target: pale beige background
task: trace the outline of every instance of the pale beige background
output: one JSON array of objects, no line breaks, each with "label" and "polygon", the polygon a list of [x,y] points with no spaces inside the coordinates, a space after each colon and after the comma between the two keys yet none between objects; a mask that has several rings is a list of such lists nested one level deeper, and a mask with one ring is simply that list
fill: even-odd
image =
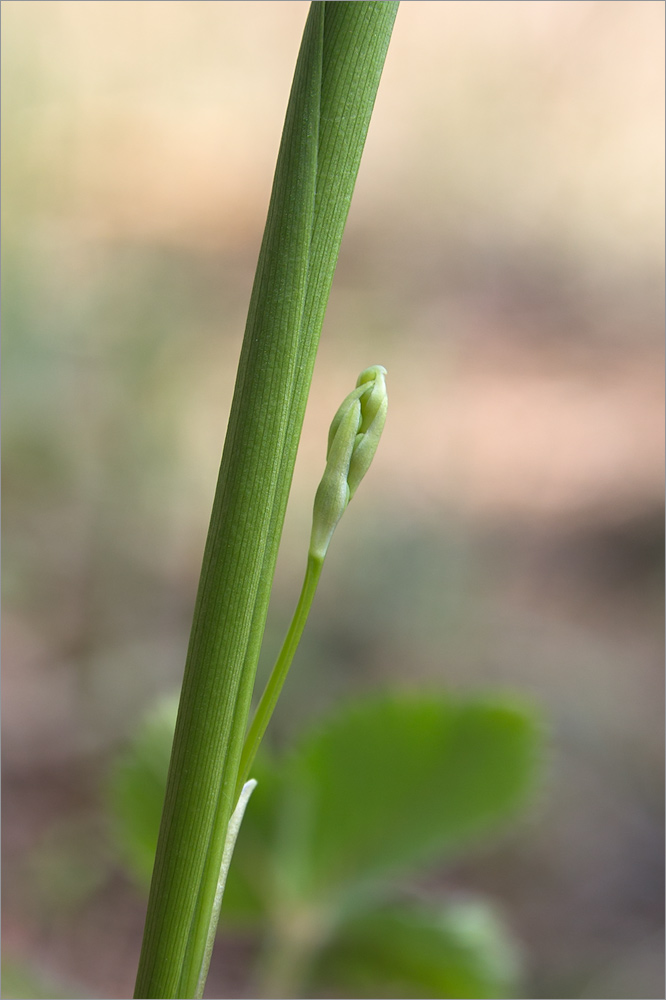
[{"label": "pale beige background", "polygon": [[[389,368],[390,416],[376,463],[338,534],[311,627],[308,666],[287,693],[275,734],[282,739],[345,694],[395,684],[517,687],[541,702],[552,729],[552,770],[531,826],[459,874],[503,903],[528,955],[530,996],[647,997],[661,979],[662,632],[659,580],[663,467],[663,6],[660,2],[405,2],[401,5],[361,169],[320,350],[281,556],[268,641],[278,642],[299,585],[311,499],[322,468],[327,422],[362,367],[378,362]],[[244,319],[293,67],[307,10],[305,2],[53,2],[5,0],[2,10],[5,385],[4,740],[7,959],[79,995],[120,996],[130,991],[144,905],[105,853],[97,793],[109,755],[157,693],[178,683]],[[243,971],[218,994],[243,989]]]}]

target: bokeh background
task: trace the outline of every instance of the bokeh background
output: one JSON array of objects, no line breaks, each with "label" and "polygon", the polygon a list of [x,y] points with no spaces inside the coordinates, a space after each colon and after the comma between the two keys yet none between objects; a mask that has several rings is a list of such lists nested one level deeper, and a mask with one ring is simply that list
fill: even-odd
[{"label": "bokeh background", "polygon": [[[663,3],[648,1],[407,2],[401,5],[354,198],[322,339],[289,508],[266,639],[266,670],[290,618],[303,572],[312,497],[322,471],[327,423],[362,367],[381,362],[389,371],[390,415],[377,460],[335,538],[304,643],[275,719],[272,740],[279,746],[343,697],[388,687],[520,690],[542,707],[550,731],[542,794],[521,827],[431,880],[483,890],[501,906],[525,951],[528,997],[659,997],[663,988],[663,596]],[[178,686],[244,322],[291,77],[308,6],[305,2],[4,0],[2,18],[4,425],[3,827],[5,996],[130,996],[146,905],[109,844],[102,790],[110,761],[157,696]],[[240,996],[245,981],[235,962],[233,984],[215,964],[209,996]]]}]

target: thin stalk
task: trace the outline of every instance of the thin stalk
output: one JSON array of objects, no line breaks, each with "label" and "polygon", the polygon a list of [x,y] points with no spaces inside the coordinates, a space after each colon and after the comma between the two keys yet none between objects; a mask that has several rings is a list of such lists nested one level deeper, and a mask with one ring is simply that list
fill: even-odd
[{"label": "thin stalk", "polygon": [[263,998],[293,998],[302,996],[313,966],[324,940],[318,928],[310,929],[310,914],[296,914],[291,920],[283,919],[281,923],[275,922],[272,927],[261,960],[257,996]]},{"label": "thin stalk", "polygon": [[313,601],[323,566],[324,558],[310,553],[308,557],[305,577],[298,603],[282,647],[261,698],[246,737],[242,752],[237,787],[237,795],[239,795],[249,776],[251,767],[281,692],[303,632]]},{"label": "thin stalk", "polygon": [[332,536],[342,516],[371,463],[384,427],[388,403],[385,381],[386,369],[378,364],[364,370],[359,376],[356,387],[345,399],[334,416],[329,432],[326,467],[314,500],[312,529],[304,582],[293,618],[245,739],[242,753],[235,797],[240,795],[284,684],[307,621]]},{"label": "thin stalk", "polygon": [[193,998],[205,980],[212,919],[230,818],[234,809],[241,754],[280,537],[320,331],[367,130],[398,3],[357,0],[312,3],[294,77],[249,312],[196,601],[135,992],[136,998]]}]

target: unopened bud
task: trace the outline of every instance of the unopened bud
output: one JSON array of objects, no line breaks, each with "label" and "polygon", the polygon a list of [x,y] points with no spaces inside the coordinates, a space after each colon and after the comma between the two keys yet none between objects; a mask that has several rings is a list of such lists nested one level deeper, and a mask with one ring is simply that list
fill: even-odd
[{"label": "unopened bud", "polygon": [[326,468],[315,497],[310,551],[311,555],[323,559],[336,526],[371,463],[385,422],[387,409],[387,395],[385,381],[386,370],[381,366],[372,366],[362,372],[358,379],[356,388],[347,396],[334,417],[329,432]]}]

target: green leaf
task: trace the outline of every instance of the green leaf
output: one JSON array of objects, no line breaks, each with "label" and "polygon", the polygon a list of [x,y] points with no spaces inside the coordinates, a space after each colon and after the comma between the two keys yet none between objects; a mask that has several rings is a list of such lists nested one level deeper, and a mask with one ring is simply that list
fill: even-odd
[{"label": "green leaf", "polygon": [[112,825],[112,834],[130,872],[140,886],[147,888],[150,882],[166,785],[166,780],[178,706],[178,696],[170,696],[161,700],[145,717],[125,750],[121,753],[112,766],[108,787],[108,802]]},{"label": "green leaf", "polygon": [[302,819],[298,863],[291,859],[294,886],[301,897],[330,902],[373,887],[378,881],[468,847],[471,840],[494,831],[517,812],[533,783],[538,747],[537,727],[532,710],[510,701],[483,699],[455,700],[444,697],[399,697],[376,699],[342,713],[326,727],[315,731],[299,748],[287,776],[289,791],[285,808]]},{"label": "green leaf", "polygon": [[317,980],[356,998],[433,998],[459,1000],[516,997],[520,965],[517,948],[502,921],[490,906],[479,900],[470,900],[436,908],[421,906],[395,906],[370,913],[347,923],[321,958],[316,971]]},{"label": "green leaf", "polygon": [[[344,709],[308,736],[279,770],[263,755],[253,769],[259,783],[248,805],[227,882],[221,916],[224,923],[254,925],[285,906],[314,904],[326,913],[354,912],[354,902],[367,907],[368,892],[383,891],[388,878],[468,847],[471,839],[493,832],[515,814],[533,783],[538,757],[538,728],[530,708],[501,699],[397,696],[376,698]],[[417,996],[413,968],[422,968],[419,996],[502,996],[501,960],[511,952],[489,944],[498,937],[485,909],[455,907],[433,917],[430,911],[386,910],[346,923],[334,952],[343,955],[348,974],[369,979],[385,966],[390,970],[386,995]],[[147,886],[154,853],[175,717],[174,698],[164,700],[148,715],[112,770],[109,799],[116,839],[137,880]],[[477,981],[487,986],[463,986],[461,967],[470,953],[475,955]],[[404,949],[392,944],[380,961],[378,942],[383,935],[387,942],[401,938]],[[408,942],[421,936],[424,953],[415,959]],[[446,970],[426,956],[439,949],[446,958]],[[352,954],[348,943],[352,927],[358,947]],[[448,993],[434,983],[459,983]],[[485,965],[478,959],[481,939]],[[446,949],[439,939],[446,930]],[[452,940],[462,940],[456,953]]]},{"label": "green leaf", "polygon": [[239,766],[283,522],[319,338],[342,236],[398,3],[381,0],[312,3],[297,61],[249,310],[195,607],[135,991],[137,997],[190,997],[196,994],[205,976],[210,927],[229,821],[236,804]]},{"label": "green leaf", "polygon": [[[177,695],[163,699],[145,716],[127,747],[112,765],[107,792],[112,837],[129,872],[141,888],[148,889],[155,855],[178,704]],[[268,878],[266,871],[274,834],[275,819],[281,786],[279,775],[264,755],[258,759],[254,771],[259,784],[250,799],[241,828],[225,890],[221,914],[222,920],[236,924],[256,923],[264,913],[264,888]]]},{"label": "green leaf", "polygon": [[76,996],[70,986],[69,990],[62,984],[55,985],[40,972],[34,970],[28,962],[16,959],[2,958],[2,990],[1,995],[4,1000],[51,1000],[62,1000]]}]

